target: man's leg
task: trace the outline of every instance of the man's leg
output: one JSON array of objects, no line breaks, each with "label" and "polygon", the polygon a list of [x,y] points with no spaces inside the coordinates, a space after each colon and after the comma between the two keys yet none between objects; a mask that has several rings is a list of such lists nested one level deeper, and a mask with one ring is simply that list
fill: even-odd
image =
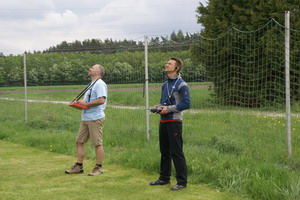
[{"label": "man's leg", "polygon": [[77,163],[83,163],[84,159],[85,150],[84,145],[83,143],[77,142],[76,141],[76,145],[77,159]]},{"label": "man's leg", "polygon": [[89,129],[86,122],[81,122],[80,125],[79,131],[76,140],[76,147],[77,159],[77,163],[83,163],[85,151],[84,145],[87,141],[89,138]]},{"label": "man's leg", "polygon": [[103,145],[100,145],[95,147],[96,159],[96,164],[102,164],[104,156],[104,150]]},{"label": "man's leg", "polygon": [[160,123],[159,136],[159,140],[161,156],[160,171],[160,177],[159,179],[164,181],[168,181],[170,180],[171,172],[171,165],[172,167],[170,152],[169,146],[169,142],[168,133],[166,127],[167,127],[167,123]]},{"label": "man's leg", "polygon": [[65,173],[68,174],[79,174],[84,172],[83,169],[83,163],[85,150],[84,148],[84,144],[88,139],[89,137],[88,132],[88,128],[85,122],[81,122],[79,131],[77,135],[76,142],[76,150],[77,162],[72,166],[70,170],[66,170]]},{"label": "man's leg", "polygon": [[186,186],[187,182],[187,169],[185,157],[183,151],[182,129],[182,123],[180,122],[170,122],[170,126],[168,126],[168,133],[170,142],[170,146],[171,156],[173,160],[176,171],[176,174],[177,184]]},{"label": "man's leg", "polygon": [[95,146],[96,160],[96,164],[91,173],[88,174],[88,176],[94,176],[99,175],[103,173],[102,169],[102,165],[104,153],[104,150],[102,145],[97,145],[99,146]]},{"label": "man's leg", "polygon": [[105,120],[106,119],[98,119],[100,120],[92,121],[89,123],[89,127],[90,137],[95,148],[96,160],[96,164],[91,173],[87,174],[90,176],[93,176],[98,175],[103,173],[102,170],[102,165],[104,156],[103,139],[103,127]]},{"label": "man's leg", "polygon": [[75,165],[72,166],[70,170],[66,170],[65,173],[68,174],[80,174],[84,172],[83,168],[84,152],[84,144],[79,142],[76,142],[77,161],[75,164]]},{"label": "man's leg", "polygon": [[159,128],[159,142],[161,155],[160,172],[160,176],[158,180],[149,183],[153,186],[158,185],[163,185],[170,184],[171,168],[171,159],[169,149],[169,145],[168,136],[166,130],[166,124],[164,123],[160,123]]},{"label": "man's leg", "polygon": [[102,164],[104,156],[103,139],[103,128],[105,120],[104,118],[94,121],[92,121],[89,123],[89,127],[90,137],[95,148],[96,160],[96,164]]}]

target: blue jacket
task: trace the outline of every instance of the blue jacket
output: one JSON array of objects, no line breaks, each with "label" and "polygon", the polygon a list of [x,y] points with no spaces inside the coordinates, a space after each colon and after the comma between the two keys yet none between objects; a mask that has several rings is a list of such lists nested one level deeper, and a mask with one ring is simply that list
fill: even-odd
[{"label": "blue jacket", "polygon": [[182,121],[183,117],[182,111],[190,108],[190,97],[189,88],[186,82],[181,78],[180,74],[179,73],[176,77],[170,78],[167,77],[167,80],[163,83],[162,88],[162,92],[160,101],[160,105],[163,106],[167,106],[167,108],[168,114],[162,115],[160,115],[162,120],[171,120]]}]

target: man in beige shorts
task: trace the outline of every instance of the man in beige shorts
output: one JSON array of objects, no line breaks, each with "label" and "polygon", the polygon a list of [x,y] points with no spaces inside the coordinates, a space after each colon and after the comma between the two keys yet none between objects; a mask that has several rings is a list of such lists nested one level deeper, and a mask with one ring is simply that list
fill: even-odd
[{"label": "man in beige shorts", "polygon": [[106,106],[107,98],[107,86],[101,78],[103,77],[104,73],[104,69],[101,65],[97,64],[90,68],[88,73],[91,78],[92,82],[91,81],[90,86],[86,92],[83,100],[77,102],[89,108],[87,109],[82,109],[82,119],[79,131],[76,140],[76,144],[77,162],[72,166],[70,170],[65,171],[66,174],[81,174],[84,172],[83,167],[84,156],[85,152],[84,145],[90,138],[92,143],[95,148],[96,158],[96,164],[91,173],[87,175],[92,176],[102,174],[102,164],[104,155],[103,142],[103,127],[105,119],[105,115],[104,111]]}]

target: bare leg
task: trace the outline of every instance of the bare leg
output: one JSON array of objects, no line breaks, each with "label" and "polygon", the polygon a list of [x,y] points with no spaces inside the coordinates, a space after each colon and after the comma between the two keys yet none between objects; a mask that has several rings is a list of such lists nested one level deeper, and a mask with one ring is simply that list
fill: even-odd
[{"label": "bare leg", "polygon": [[96,164],[102,164],[104,155],[104,149],[102,145],[97,146],[95,147],[96,159]]},{"label": "bare leg", "polygon": [[77,158],[77,162],[79,163],[83,163],[85,150],[84,145],[85,144],[77,142],[76,144]]}]

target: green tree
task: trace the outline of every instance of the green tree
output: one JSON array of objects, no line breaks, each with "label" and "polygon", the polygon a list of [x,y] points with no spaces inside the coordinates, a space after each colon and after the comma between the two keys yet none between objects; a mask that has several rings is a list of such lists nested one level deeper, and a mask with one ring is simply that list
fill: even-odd
[{"label": "green tree", "polygon": [[13,67],[7,75],[8,80],[9,80],[8,82],[12,85],[19,85],[17,86],[23,85],[23,71],[21,67],[17,66],[15,67]]},{"label": "green tree", "polygon": [[4,68],[0,66],[0,86],[4,86],[6,83],[5,73]]},{"label": "green tree", "polygon": [[177,37],[178,41],[182,42],[182,40],[183,42],[185,38],[183,33],[182,30],[179,30],[177,33]]},{"label": "green tree", "polygon": [[134,70],[132,66],[126,62],[120,63],[122,62],[117,62],[115,63],[114,63],[112,68],[109,71],[108,70],[106,74],[108,82],[121,83],[130,83],[130,80],[132,80],[132,75]]},{"label": "green tree", "polygon": [[[228,105],[232,105],[248,107],[260,107],[269,104],[274,104],[278,103],[284,91],[284,59],[284,51],[276,51],[284,47],[284,29],[278,28],[278,23],[273,23],[269,24],[268,29],[261,29],[272,19],[284,25],[284,14],[287,10],[291,11],[291,24],[294,29],[300,29],[300,21],[298,20],[300,16],[300,1],[290,0],[283,1],[281,0],[242,0],[238,1],[234,0],[210,0],[205,7],[201,2],[197,8],[198,18],[198,23],[202,24],[204,29],[201,33],[202,37],[207,38],[224,38],[221,40],[209,40],[201,39],[198,46],[193,46],[191,49],[194,59],[203,64],[206,68],[207,72],[214,84],[214,89],[216,100],[220,103]],[[267,73],[264,77],[256,78],[263,62]],[[293,87],[292,94],[295,100],[299,95],[299,85],[297,84]],[[300,83],[299,77],[292,75],[294,83]],[[237,34],[237,30],[248,31],[253,31],[251,33]],[[258,86],[254,89],[248,86],[254,85],[254,80]],[[260,50],[259,54],[251,49],[256,48]],[[255,35],[254,31],[260,29],[259,34]],[[298,47],[292,46],[292,53]],[[291,66],[292,72],[297,66]],[[261,60],[261,63],[251,61]],[[218,59],[215,59],[214,55],[218,55]]]},{"label": "green tree", "polygon": [[300,15],[300,1],[294,0],[284,0],[286,1],[278,0],[242,0],[238,1],[234,0],[209,0],[208,4],[205,7],[201,2],[197,9],[198,19],[198,23],[200,23],[204,26],[204,30],[202,33],[203,36],[213,38],[219,37],[227,32],[230,28],[234,27],[241,30],[246,31],[252,31],[262,27],[264,25],[271,19],[273,18],[281,24],[285,24],[284,15],[285,11],[291,11],[291,23],[294,29],[300,29],[300,23],[299,19]]}]

